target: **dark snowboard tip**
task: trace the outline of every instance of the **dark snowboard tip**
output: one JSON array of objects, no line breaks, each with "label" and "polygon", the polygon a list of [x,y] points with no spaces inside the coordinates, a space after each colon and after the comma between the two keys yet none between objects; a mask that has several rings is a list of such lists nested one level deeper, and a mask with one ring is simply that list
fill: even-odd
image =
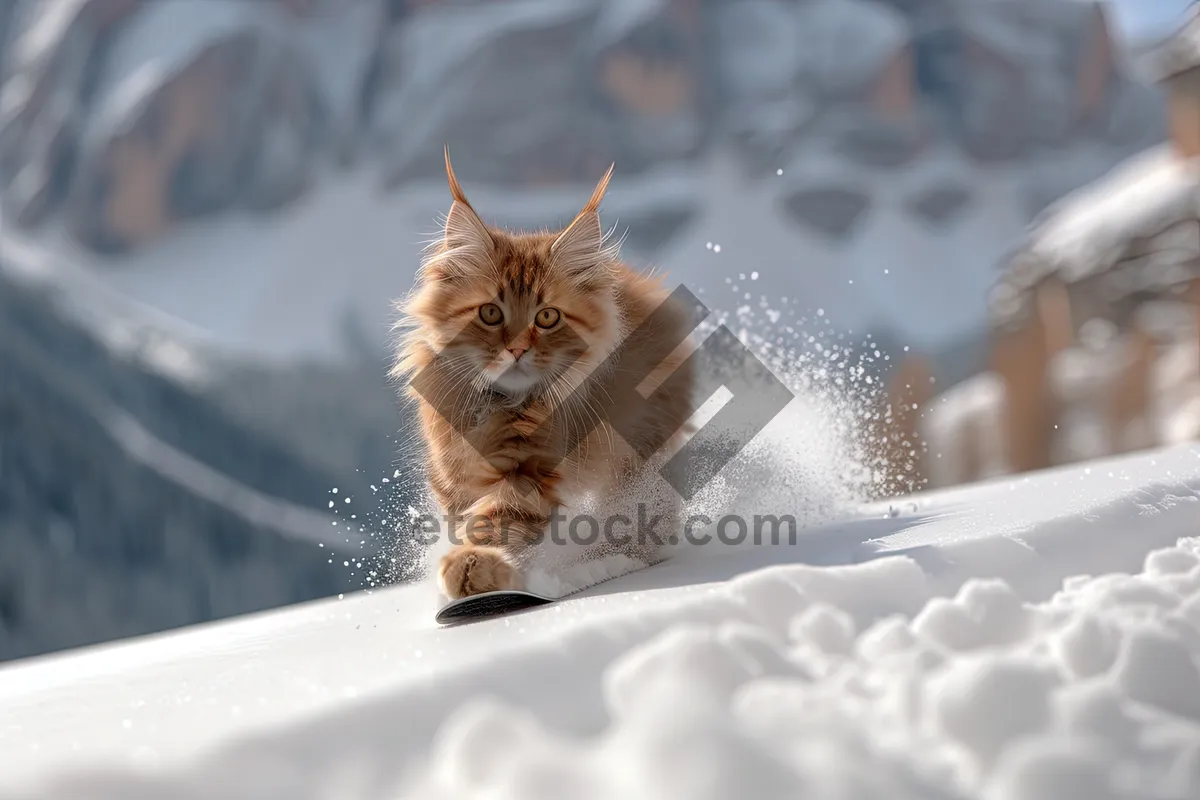
[{"label": "dark snowboard tip", "polygon": [[436,622],[440,624],[451,624],[515,612],[555,602],[553,599],[527,592],[511,590],[504,590],[468,596],[449,602],[438,611],[435,617]]}]

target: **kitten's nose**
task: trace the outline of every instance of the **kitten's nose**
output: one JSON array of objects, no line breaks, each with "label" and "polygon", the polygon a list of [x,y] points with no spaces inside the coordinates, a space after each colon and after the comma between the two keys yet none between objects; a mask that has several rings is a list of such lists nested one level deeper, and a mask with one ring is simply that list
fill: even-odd
[{"label": "kitten's nose", "polygon": [[519,361],[523,354],[527,352],[527,348],[507,348],[508,350],[513,356],[514,362]]}]

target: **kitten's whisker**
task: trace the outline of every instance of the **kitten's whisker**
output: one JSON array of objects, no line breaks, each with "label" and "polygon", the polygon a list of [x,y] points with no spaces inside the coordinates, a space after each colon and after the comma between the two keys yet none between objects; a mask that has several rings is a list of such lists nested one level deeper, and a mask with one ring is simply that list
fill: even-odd
[{"label": "kitten's whisker", "polygon": [[563,397],[563,388],[555,383],[547,385],[546,390],[551,400],[549,412],[551,418],[561,422],[562,430],[560,434],[566,436],[568,441],[572,438],[571,433],[574,422],[570,405],[569,398]]},{"label": "kitten's whisker", "polygon": [[[577,373],[581,378],[580,385],[587,382],[592,376],[594,372],[586,372],[574,364],[567,365],[567,370],[572,373]],[[598,381],[593,381],[591,388],[596,389],[603,393],[608,402],[612,403],[613,399],[604,386]]]},{"label": "kitten's whisker", "polygon": [[[589,396],[586,390],[581,391],[573,389],[570,396],[563,398],[559,401],[565,408],[569,425],[578,422],[581,433],[585,428],[588,419],[595,420],[596,426],[602,429],[610,451],[614,449],[611,426],[606,425],[602,413],[594,406],[594,402]],[[572,363],[565,366],[565,374],[578,374],[584,378],[580,385],[590,377],[590,373],[586,373]],[[611,397],[604,388],[597,383],[593,383],[589,389],[595,387],[600,389],[611,403]],[[555,386],[556,393],[565,391],[566,387]],[[581,446],[586,446],[587,436],[581,436]],[[577,403],[572,403],[572,398],[577,398]]]},{"label": "kitten's whisker", "polygon": [[[580,385],[587,382],[591,377],[591,373],[586,373],[581,369],[572,364],[567,366],[568,373],[580,375],[582,379]],[[592,401],[586,392],[577,392],[581,398],[581,402],[585,404],[589,410],[595,413],[597,419],[600,420],[600,414],[591,405]],[[594,381],[588,389],[595,389],[602,393],[609,404],[613,403],[612,397],[602,385]]]},{"label": "kitten's whisker", "polygon": [[[441,367],[447,370],[444,376],[447,382],[441,386],[442,391],[429,403],[440,412],[444,406],[442,404],[445,399],[462,388],[475,377],[472,373],[477,372],[477,368],[469,359],[459,358],[447,362]],[[453,406],[456,410],[461,403],[454,403]],[[439,369],[436,365],[433,369]]]}]

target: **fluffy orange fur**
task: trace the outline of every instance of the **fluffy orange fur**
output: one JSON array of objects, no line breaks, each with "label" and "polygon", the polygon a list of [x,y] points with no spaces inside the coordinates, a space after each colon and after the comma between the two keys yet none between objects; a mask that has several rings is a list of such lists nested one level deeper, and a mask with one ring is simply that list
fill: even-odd
[{"label": "fluffy orange fur", "polygon": [[[431,490],[448,518],[461,520],[462,528],[453,532],[455,545],[438,564],[438,587],[450,598],[522,586],[522,554],[542,539],[552,511],[583,495],[614,496],[627,490],[643,465],[644,444],[667,441],[668,449],[681,443],[690,414],[691,368],[686,359],[691,323],[685,311],[665,305],[669,294],[657,277],[628,268],[602,231],[598,210],[613,170],[609,169],[580,214],[562,232],[513,232],[486,225],[471,206],[456,179],[447,152],[446,169],[453,201],[441,236],[426,254],[413,292],[402,306],[404,334],[391,375],[399,381],[421,376],[423,390],[405,389],[417,401]],[[662,386],[655,403],[613,402],[632,375],[649,375],[636,390],[644,396]],[[637,326],[662,307],[666,323],[643,331]],[[631,541],[632,555],[650,559],[655,544]],[[630,335],[634,336],[615,362],[609,357]],[[633,442],[616,434],[615,429],[638,432]],[[584,436],[585,423],[599,423]]]}]

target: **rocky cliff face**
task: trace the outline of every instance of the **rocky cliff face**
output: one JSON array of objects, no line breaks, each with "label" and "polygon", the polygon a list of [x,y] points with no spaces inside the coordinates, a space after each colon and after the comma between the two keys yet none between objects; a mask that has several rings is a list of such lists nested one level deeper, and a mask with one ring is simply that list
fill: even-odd
[{"label": "rocky cliff face", "polygon": [[[717,145],[736,148],[750,173],[761,173],[814,141],[832,141],[847,161],[886,169],[911,163],[940,142],[986,162],[1002,162],[1089,140],[1134,149],[1162,137],[1156,93],[1127,76],[1100,3],[966,0],[488,0],[266,0],[252,3],[214,3],[207,0],[18,0],[0,20],[4,68],[0,91],[0,188],[9,218],[29,229],[58,219],[85,246],[102,253],[128,252],[191,219],[234,208],[263,212],[281,208],[310,192],[323,172],[353,162],[367,163],[392,187],[439,173],[444,142],[473,181],[522,186],[592,181],[613,160],[624,174],[697,158]],[[843,199],[831,199],[835,219],[854,215]]]}]

